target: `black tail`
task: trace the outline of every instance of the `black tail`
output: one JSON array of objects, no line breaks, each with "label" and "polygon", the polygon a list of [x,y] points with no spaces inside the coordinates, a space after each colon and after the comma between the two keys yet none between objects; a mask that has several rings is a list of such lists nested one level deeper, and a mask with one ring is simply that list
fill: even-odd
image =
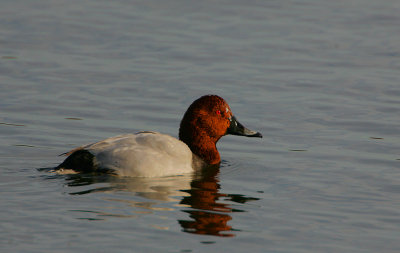
[{"label": "black tail", "polygon": [[70,169],[79,172],[92,172],[96,170],[97,169],[94,160],[95,159],[93,153],[92,155],[89,151],[82,149],[81,149],[74,152],[70,155],[59,165],[55,168],[56,170],[63,169]]}]

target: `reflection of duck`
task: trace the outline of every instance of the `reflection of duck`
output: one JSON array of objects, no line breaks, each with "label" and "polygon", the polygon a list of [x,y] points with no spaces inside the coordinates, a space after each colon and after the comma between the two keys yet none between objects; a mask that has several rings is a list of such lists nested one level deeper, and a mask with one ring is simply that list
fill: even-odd
[{"label": "reflection of duck", "polygon": [[102,141],[77,148],[67,153],[68,157],[56,169],[60,170],[91,171],[111,171],[116,174],[123,176],[157,177],[162,176],[179,175],[192,172],[197,169],[220,164],[220,155],[215,145],[221,137],[227,134],[239,135],[251,137],[263,137],[260,133],[247,129],[236,120],[228,104],[221,97],[214,95],[201,97],[192,103],[184,115],[180,125],[179,134],[179,140],[168,135],[154,132],[142,132],[135,134],[127,134],[109,138]]},{"label": "reflection of duck", "polygon": [[[109,207],[106,212],[100,211],[96,208],[93,210],[70,210],[76,212],[80,212],[84,215],[79,219],[103,219],[106,217],[123,218],[135,217],[139,214],[147,214],[162,211],[176,211],[179,207],[184,212],[189,213],[190,220],[178,220],[184,232],[227,237],[236,235],[228,231],[234,231],[228,223],[232,218],[230,213],[237,212],[243,212],[243,210],[237,208],[232,208],[230,203],[237,202],[235,203],[243,204],[251,200],[257,200],[259,199],[237,194],[225,194],[220,192],[220,186],[218,177],[219,171],[219,166],[213,166],[195,175],[178,176],[155,178],[147,178],[117,177],[105,174],[78,174],[64,175],[71,195],[82,195],[100,193],[113,193],[102,199],[116,203],[123,203],[130,207],[134,207],[132,215],[126,214],[130,209],[122,208],[123,212],[118,212],[118,208],[112,208],[113,213]],[[159,205],[166,202],[172,202],[173,205]],[[124,194],[120,195],[119,192],[130,192],[134,194]],[[145,211],[137,211],[137,208],[147,210]],[[52,178],[57,178],[61,177],[59,174]],[[179,202],[180,205],[173,204],[173,202]],[[99,217],[93,218],[93,214]]]},{"label": "reflection of duck", "polygon": [[178,176],[154,178],[126,177],[117,177],[108,175],[78,174],[72,174],[67,176],[67,181],[66,185],[75,191],[68,193],[72,195],[83,195],[101,192],[130,192],[145,199],[155,201],[153,204],[155,205],[160,202],[175,202],[179,201],[175,197],[187,196],[189,194],[183,191],[190,189],[190,183],[193,179],[193,175]]},{"label": "reflection of duck", "polygon": [[[189,194],[183,191],[190,189],[190,183],[195,175],[176,176],[155,178],[123,177],[118,177],[106,174],[80,173],[79,174],[55,175],[48,177],[50,179],[65,178],[65,183],[68,194],[73,195],[94,195],[101,194],[101,200],[107,202],[104,207],[104,203],[99,206],[95,205],[89,207],[70,210],[81,215],[78,219],[86,219],[93,220],[104,219],[108,217],[119,218],[134,218],[143,215],[153,214],[162,211],[177,211],[177,204],[182,197]],[[43,170],[51,171],[51,168],[43,168],[39,170]]]},{"label": "reflection of duck", "polygon": [[185,204],[190,206],[192,210],[185,210],[185,212],[189,213],[192,220],[179,220],[180,225],[183,227],[183,231],[190,233],[229,237],[236,236],[232,233],[228,233],[225,231],[232,231],[232,227],[227,224],[232,218],[228,213],[235,212],[240,212],[243,210],[231,208],[229,204],[220,202],[222,198],[231,200],[240,199],[240,203],[244,203],[250,200],[257,200],[257,198],[250,198],[239,195],[234,195],[224,194],[219,192],[220,187],[218,178],[219,168],[214,168],[213,172],[208,170],[208,174],[203,176],[201,179],[193,180],[191,184],[191,189],[187,191],[190,195],[183,198],[180,204]]}]

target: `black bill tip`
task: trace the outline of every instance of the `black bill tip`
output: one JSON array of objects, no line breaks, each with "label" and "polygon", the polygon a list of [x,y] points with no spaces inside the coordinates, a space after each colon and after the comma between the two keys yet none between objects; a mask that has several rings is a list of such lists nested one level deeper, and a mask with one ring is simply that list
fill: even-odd
[{"label": "black bill tip", "polygon": [[237,121],[236,117],[232,116],[229,128],[227,129],[227,133],[225,134],[229,134],[236,135],[250,137],[257,137],[261,138],[263,137],[261,133],[248,129],[242,125],[242,124]]}]

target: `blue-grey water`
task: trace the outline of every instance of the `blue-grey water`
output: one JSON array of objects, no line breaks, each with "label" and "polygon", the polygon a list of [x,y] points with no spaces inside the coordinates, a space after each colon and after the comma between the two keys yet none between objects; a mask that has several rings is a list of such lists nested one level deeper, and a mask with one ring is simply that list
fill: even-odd
[{"label": "blue-grey water", "polygon": [[[14,1],[6,0],[1,3],[0,18],[0,252],[321,252],[400,252],[400,2],[396,0],[369,1],[365,0],[331,1],[324,0],[244,1],[115,1],[71,0]],[[177,136],[180,119],[190,103],[199,96],[212,93],[224,97],[241,123],[264,134],[263,139],[226,136],[217,144],[223,160],[220,169],[201,178],[175,177],[153,179],[123,178],[101,175],[55,175],[47,170],[64,160],[58,155],[80,145],[123,133],[151,130]]]}]

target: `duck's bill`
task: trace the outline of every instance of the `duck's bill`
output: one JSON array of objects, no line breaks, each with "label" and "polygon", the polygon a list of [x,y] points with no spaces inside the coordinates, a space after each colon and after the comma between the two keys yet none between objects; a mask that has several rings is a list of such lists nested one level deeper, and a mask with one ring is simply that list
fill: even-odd
[{"label": "duck's bill", "polygon": [[228,127],[226,135],[227,134],[236,135],[250,137],[257,137],[262,138],[262,134],[259,132],[253,131],[245,127],[240,123],[237,120],[234,116],[232,116],[229,128]]}]

